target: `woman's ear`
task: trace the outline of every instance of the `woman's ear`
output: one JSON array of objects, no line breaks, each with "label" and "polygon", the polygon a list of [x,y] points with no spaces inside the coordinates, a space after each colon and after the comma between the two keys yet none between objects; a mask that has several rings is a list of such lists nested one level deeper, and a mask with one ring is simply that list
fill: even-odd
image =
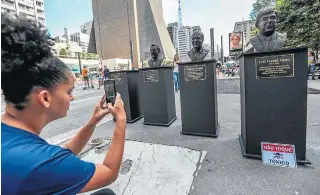
[{"label": "woman's ear", "polygon": [[47,90],[42,90],[38,92],[37,97],[38,100],[40,104],[46,108],[49,108],[50,107],[51,99],[52,101],[51,93]]}]

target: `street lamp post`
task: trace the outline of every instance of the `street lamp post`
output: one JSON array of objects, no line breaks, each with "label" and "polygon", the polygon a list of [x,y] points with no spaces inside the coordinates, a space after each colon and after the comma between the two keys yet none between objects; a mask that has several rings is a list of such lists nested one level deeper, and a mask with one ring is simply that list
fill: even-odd
[{"label": "street lamp post", "polygon": [[129,11],[128,4],[128,0],[126,0],[126,6],[127,16],[128,26],[129,40],[130,54],[131,64],[133,64],[133,51],[132,47],[133,47],[131,36],[130,22]]},{"label": "street lamp post", "polygon": [[79,64],[80,75],[82,75],[82,71],[81,60],[81,52],[78,52],[78,56]]}]

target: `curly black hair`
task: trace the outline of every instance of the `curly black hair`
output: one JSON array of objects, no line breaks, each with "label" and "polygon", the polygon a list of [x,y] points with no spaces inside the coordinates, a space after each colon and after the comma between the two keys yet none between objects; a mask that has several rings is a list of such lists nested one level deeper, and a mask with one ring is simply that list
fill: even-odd
[{"label": "curly black hair", "polygon": [[28,96],[33,88],[38,87],[50,88],[57,84],[68,81],[68,72],[70,71],[69,67],[60,60],[52,55],[51,49],[52,43],[45,30],[40,29],[36,24],[25,19],[13,18],[4,14],[1,14],[1,86],[6,102],[14,104],[16,109],[22,110],[27,102]]}]

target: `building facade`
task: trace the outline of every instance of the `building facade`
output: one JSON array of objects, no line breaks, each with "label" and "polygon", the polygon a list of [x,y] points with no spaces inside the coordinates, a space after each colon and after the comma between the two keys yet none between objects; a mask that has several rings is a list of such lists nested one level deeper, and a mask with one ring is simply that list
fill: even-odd
[{"label": "building facade", "polygon": [[178,39],[177,43],[178,53],[180,57],[181,61],[188,61],[189,57],[188,59],[187,52],[192,49],[191,36],[193,32],[193,31],[191,27],[185,26],[187,27],[182,27],[179,29],[178,30]]},{"label": "building facade", "polygon": [[1,5],[1,12],[4,13],[11,15],[15,15],[21,18],[32,20],[36,22],[40,27],[44,28],[46,27],[46,23],[44,5],[44,0],[2,0]]},{"label": "building facade", "polygon": [[243,32],[244,45],[245,45],[249,42],[252,37],[251,36],[251,29],[254,25],[255,21],[253,20],[247,20],[249,21],[236,22],[234,28],[234,32]]},{"label": "building facade", "polygon": [[70,41],[75,42],[77,42],[80,47],[81,47],[82,51],[82,52],[86,53],[88,52],[89,36],[90,35],[80,32],[76,32],[78,33],[74,33],[70,34]]},{"label": "building facade", "polygon": [[169,35],[173,44],[174,48],[176,53],[178,53],[178,47],[177,49],[178,43],[178,24],[176,21],[175,23],[171,23],[167,25],[169,26],[167,27]]},{"label": "building facade", "polygon": [[92,0],[93,17],[94,39],[90,37],[90,42],[94,40],[96,48],[96,52],[100,55],[102,59],[111,59],[116,58],[127,59],[131,59],[130,44],[130,40],[132,44],[132,48],[134,67],[141,67],[141,62],[150,59],[150,48],[151,44],[156,44],[160,46],[162,54],[165,58],[173,59],[174,53],[174,48],[168,32],[163,18],[162,1],[160,0],[116,0]]}]

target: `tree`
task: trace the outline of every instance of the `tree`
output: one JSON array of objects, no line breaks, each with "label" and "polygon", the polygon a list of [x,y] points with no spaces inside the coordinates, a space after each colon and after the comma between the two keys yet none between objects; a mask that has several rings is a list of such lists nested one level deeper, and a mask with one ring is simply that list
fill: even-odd
[{"label": "tree", "polygon": [[293,0],[289,1],[285,0],[277,0],[278,19],[278,30],[287,33],[287,47],[293,47],[302,45],[309,46],[313,50],[317,52],[320,50],[320,0]]},{"label": "tree", "polygon": [[59,55],[64,56],[68,55],[68,51],[64,48],[63,48],[59,51]]},{"label": "tree", "polygon": [[253,9],[250,14],[250,18],[253,20],[255,20],[257,16],[257,13],[261,10],[269,6],[271,6],[271,5],[273,1],[271,0],[258,0],[254,3],[253,4]]},{"label": "tree", "polygon": [[251,25],[250,33],[251,38],[252,37],[258,34],[259,30],[254,24],[252,27]]}]

